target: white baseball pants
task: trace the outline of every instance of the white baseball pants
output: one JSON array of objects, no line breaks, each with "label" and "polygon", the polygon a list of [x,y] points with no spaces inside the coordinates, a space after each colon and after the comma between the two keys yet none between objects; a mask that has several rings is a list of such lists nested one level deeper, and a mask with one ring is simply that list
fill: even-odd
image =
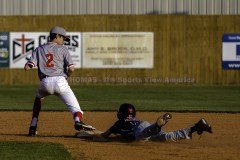
[{"label": "white baseball pants", "polygon": [[65,77],[59,76],[56,76],[52,77],[47,77],[41,80],[37,93],[37,97],[39,98],[43,98],[49,95],[57,95],[66,105],[69,111],[74,115],[75,112],[81,112],[83,115],[83,111],[82,111],[78,102],[73,92],[68,84],[67,79],[66,81]]}]

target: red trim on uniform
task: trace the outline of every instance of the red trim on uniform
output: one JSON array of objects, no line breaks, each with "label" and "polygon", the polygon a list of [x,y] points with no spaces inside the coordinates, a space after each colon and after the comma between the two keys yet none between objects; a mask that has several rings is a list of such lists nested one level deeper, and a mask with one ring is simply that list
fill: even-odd
[{"label": "red trim on uniform", "polygon": [[74,118],[77,117],[78,117],[80,121],[82,120],[83,116],[81,112],[75,112],[74,114]]},{"label": "red trim on uniform", "polygon": [[72,64],[68,65],[68,68],[75,66],[73,65],[75,64]]},{"label": "red trim on uniform", "polygon": [[30,64],[34,66],[35,67],[36,66],[34,62],[30,61],[27,63]]}]

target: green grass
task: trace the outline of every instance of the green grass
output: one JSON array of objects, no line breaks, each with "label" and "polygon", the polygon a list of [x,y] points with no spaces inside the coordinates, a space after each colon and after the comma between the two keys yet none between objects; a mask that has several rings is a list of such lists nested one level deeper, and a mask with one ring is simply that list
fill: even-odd
[{"label": "green grass", "polygon": [[51,143],[29,142],[0,142],[0,156],[1,160],[20,160],[18,159],[27,160],[53,160],[73,160],[73,159],[70,154],[64,147],[62,144]]},{"label": "green grass", "polygon": [[[84,111],[115,111],[121,103],[127,102],[135,105],[138,110],[145,111],[205,111],[228,112],[240,112],[240,86],[185,86],[171,85],[167,86],[159,85],[81,85],[77,86],[71,86],[81,106]],[[0,110],[31,110],[34,99],[37,86],[16,86],[0,86]],[[43,110],[58,110],[63,111],[67,109],[57,96],[50,96],[45,99]]]}]

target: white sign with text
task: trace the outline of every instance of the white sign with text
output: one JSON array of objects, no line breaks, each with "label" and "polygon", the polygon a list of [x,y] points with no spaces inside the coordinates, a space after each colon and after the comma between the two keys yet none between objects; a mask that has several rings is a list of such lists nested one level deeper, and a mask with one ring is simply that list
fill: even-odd
[{"label": "white sign with text", "polygon": [[[48,41],[49,32],[10,32],[10,68],[23,68],[28,59],[30,58],[31,54],[34,50],[36,48],[40,45],[46,44]],[[66,34],[71,37],[70,38],[70,42],[67,42],[64,44],[68,49],[73,60],[74,64],[76,68],[80,68],[81,66],[81,33],[75,32],[70,32]]]},{"label": "white sign with text", "polygon": [[82,48],[83,68],[153,68],[154,42],[154,37],[152,32],[84,32],[83,35],[83,44]]}]

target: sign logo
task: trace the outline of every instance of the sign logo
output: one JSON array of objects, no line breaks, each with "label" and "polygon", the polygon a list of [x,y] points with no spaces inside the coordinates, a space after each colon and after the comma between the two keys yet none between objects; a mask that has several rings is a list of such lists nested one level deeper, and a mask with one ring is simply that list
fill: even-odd
[{"label": "sign logo", "polygon": [[0,67],[9,67],[9,33],[5,32],[0,32]]},{"label": "sign logo", "polygon": [[[10,35],[10,68],[23,68],[26,62],[30,59],[31,55],[32,52],[39,46],[43,45],[47,43],[49,39],[49,33],[45,32],[11,32]],[[81,66],[81,33],[75,32],[68,32],[68,36],[70,36],[71,41],[64,44],[68,49],[73,60],[73,62],[76,68],[80,68]]]},{"label": "sign logo", "polygon": [[222,67],[223,69],[238,70],[240,69],[240,34],[223,34],[222,39]]},{"label": "sign logo", "polygon": [[17,38],[13,39],[12,51],[13,57],[13,62],[19,61],[20,59],[25,58],[34,51],[34,39],[28,38],[25,37],[25,34],[22,34],[20,38]]}]

